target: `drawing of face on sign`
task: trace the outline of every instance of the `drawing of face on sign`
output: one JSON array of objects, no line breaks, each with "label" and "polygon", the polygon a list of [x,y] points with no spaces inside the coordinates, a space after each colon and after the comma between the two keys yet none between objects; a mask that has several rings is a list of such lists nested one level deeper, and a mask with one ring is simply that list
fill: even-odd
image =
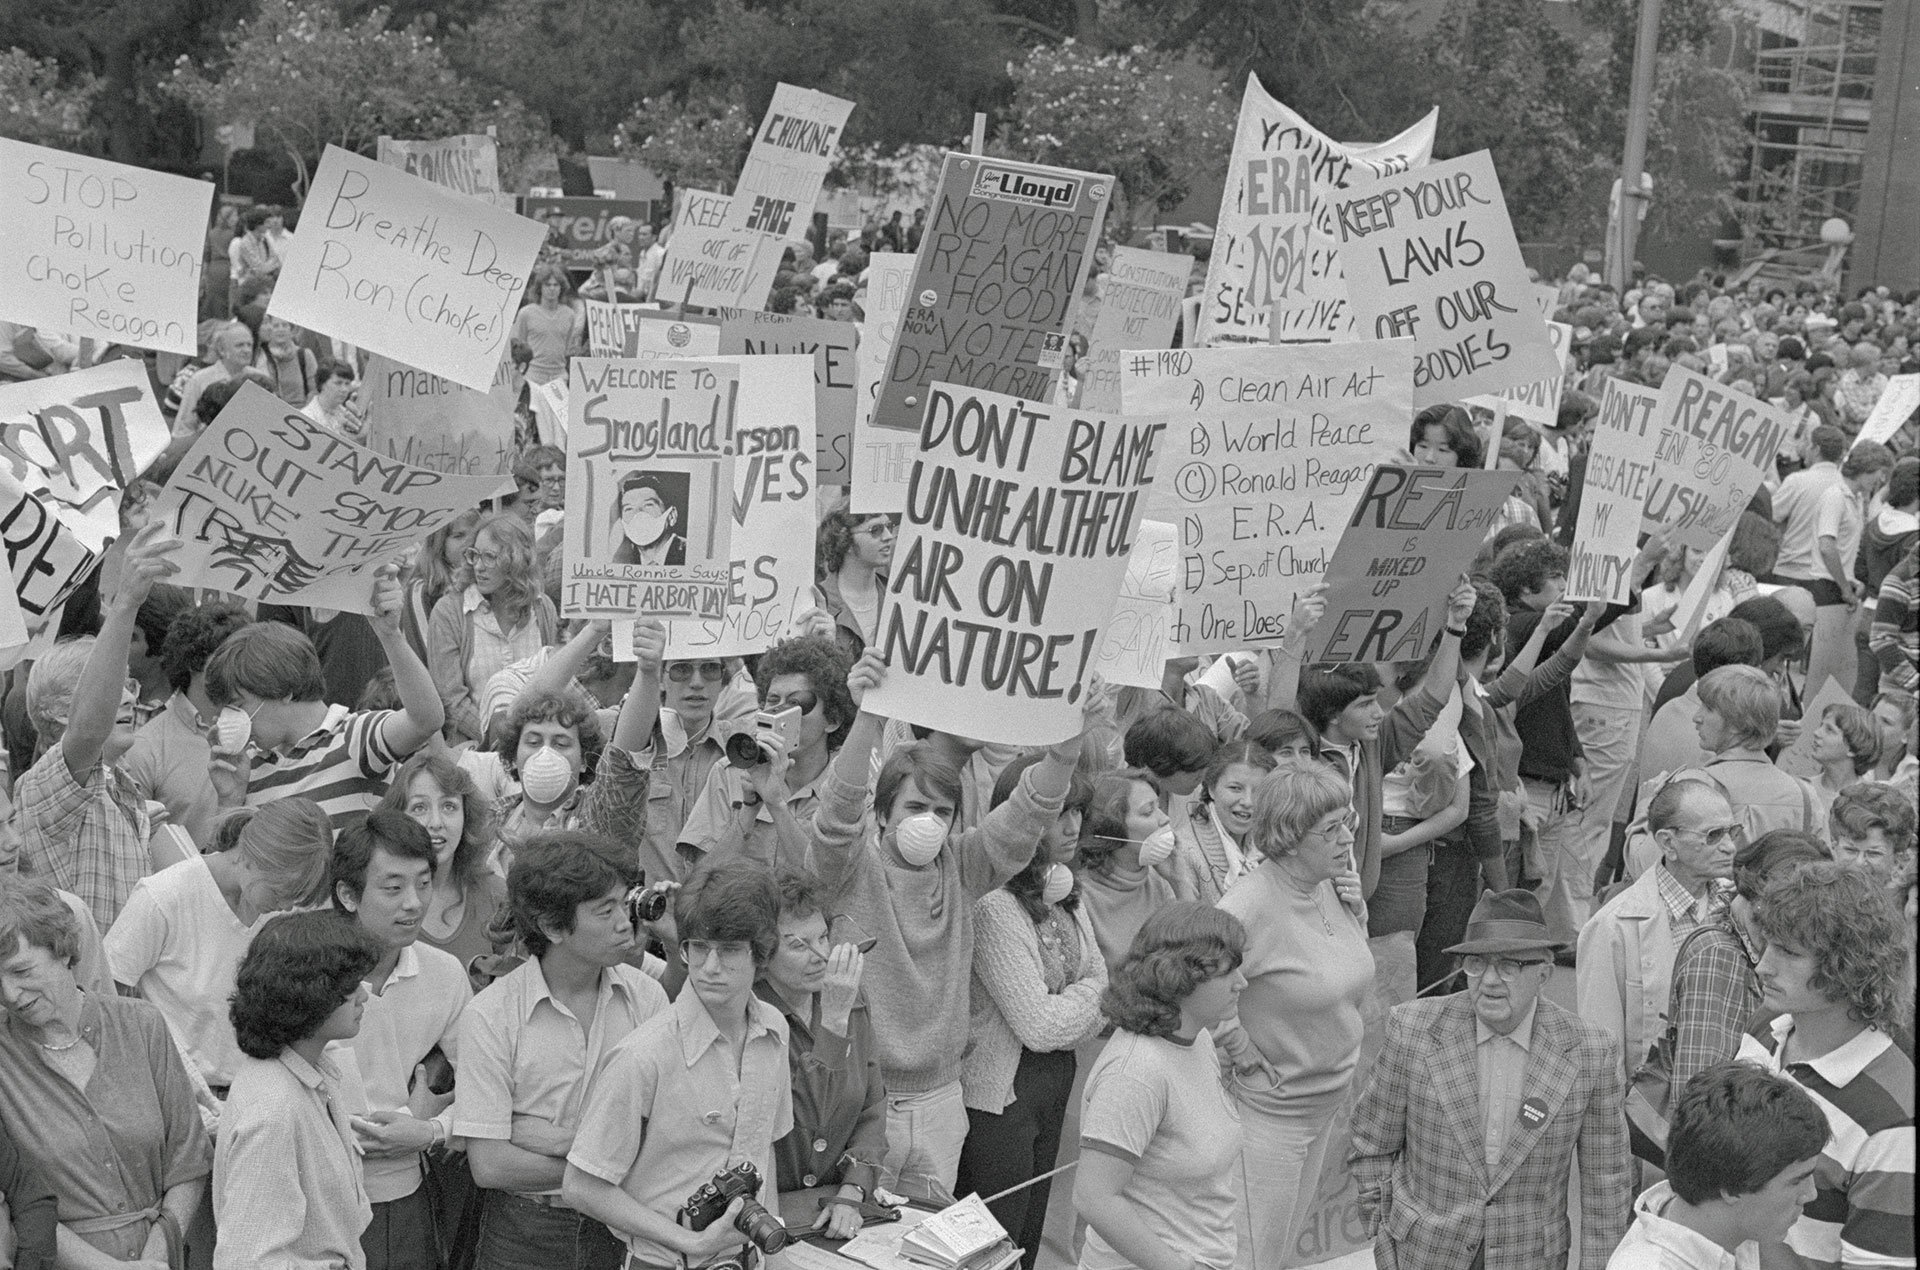
[{"label": "drawing of face on sign", "polygon": [[679,565],[686,561],[685,527],[689,477],[686,472],[641,470],[629,472],[622,477],[610,535],[618,544],[613,555],[616,562]]}]

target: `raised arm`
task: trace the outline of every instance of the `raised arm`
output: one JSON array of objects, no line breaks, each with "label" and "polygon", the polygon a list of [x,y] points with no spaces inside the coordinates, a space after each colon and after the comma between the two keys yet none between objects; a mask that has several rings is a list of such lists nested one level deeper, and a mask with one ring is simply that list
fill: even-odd
[{"label": "raised arm", "polygon": [[612,737],[602,753],[593,782],[588,786],[582,816],[588,827],[624,843],[637,844],[646,838],[652,765],[651,741],[659,714],[661,665],[666,643],[666,627],[657,617],[637,619],[633,643],[639,661],[636,675],[617,716]]},{"label": "raised arm", "polygon": [[809,863],[831,895],[841,892],[859,865],[863,823],[869,800],[869,772],[873,753],[881,737],[885,719],[863,708],[865,693],[883,681],[887,669],[879,651],[870,645],[850,669],[847,682],[850,695],[859,710],[840,749],[829,765],[809,836]]},{"label": "raised arm", "polygon": [[157,582],[178,572],[179,566],[170,558],[181,542],[167,533],[164,521],[152,521],[137,531],[123,558],[118,591],[110,605],[72,698],[67,723],[60,742],[63,759],[75,782],[84,785],[98,762],[116,724],[126,690],[130,643],[139,610]]},{"label": "raised arm", "polygon": [[385,718],[382,736],[389,751],[397,757],[409,755],[442,730],[446,717],[442,701],[431,674],[405,638],[401,620],[406,598],[395,565],[391,563],[380,566],[374,573],[371,625],[393,671],[395,688],[403,709]]}]

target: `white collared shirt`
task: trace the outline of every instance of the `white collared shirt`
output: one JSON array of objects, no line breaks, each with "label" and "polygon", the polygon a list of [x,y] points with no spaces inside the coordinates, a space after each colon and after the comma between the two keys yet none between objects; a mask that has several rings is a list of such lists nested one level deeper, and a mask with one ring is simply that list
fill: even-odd
[{"label": "white collared shirt", "polygon": [[1759,1270],[1758,1246],[1750,1240],[1733,1253],[1701,1234],[1662,1215],[1676,1199],[1669,1182],[1661,1181],[1640,1195],[1634,1205],[1635,1221],[1607,1262],[1607,1270]]}]

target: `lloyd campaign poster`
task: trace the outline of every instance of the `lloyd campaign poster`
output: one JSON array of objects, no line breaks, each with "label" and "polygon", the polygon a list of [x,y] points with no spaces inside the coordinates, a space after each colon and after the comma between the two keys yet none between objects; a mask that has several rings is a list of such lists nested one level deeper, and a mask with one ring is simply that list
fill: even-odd
[{"label": "lloyd campaign poster", "polygon": [[733,481],[740,371],[727,362],[635,361],[575,357],[570,369],[567,479],[561,609],[564,616],[593,618],[674,617],[724,618],[728,603]]}]

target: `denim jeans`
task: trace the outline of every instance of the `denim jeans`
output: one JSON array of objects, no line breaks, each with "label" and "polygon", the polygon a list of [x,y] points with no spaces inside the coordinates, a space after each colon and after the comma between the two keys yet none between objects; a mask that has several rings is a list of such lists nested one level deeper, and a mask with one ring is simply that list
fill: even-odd
[{"label": "denim jeans", "polygon": [[626,1245],[599,1221],[565,1208],[549,1207],[506,1191],[488,1191],[485,1198],[476,1270],[619,1270],[626,1258]]}]

